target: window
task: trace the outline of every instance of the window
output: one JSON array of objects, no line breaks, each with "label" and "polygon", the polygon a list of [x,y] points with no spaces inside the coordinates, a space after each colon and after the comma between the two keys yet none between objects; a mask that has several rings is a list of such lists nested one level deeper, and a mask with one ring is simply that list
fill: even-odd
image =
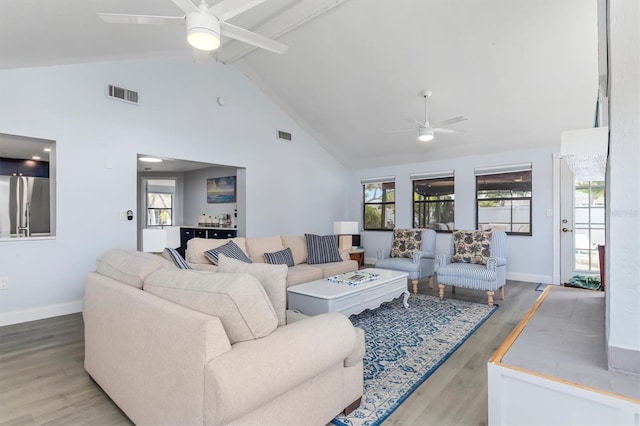
[{"label": "window", "polygon": [[364,203],[363,216],[364,230],[392,230],[395,226],[395,178],[389,178],[382,180],[382,178],[376,178],[376,180],[362,180],[363,186],[363,197]]},{"label": "window", "polygon": [[575,271],[598,272],[600,268],[598,254],[598,245],[604,244],[605,238],[605,181],[584,181],[576,180],[574,200],[575,204],[574,225],[575,251]]},{"label": "window", "polygon": [[477,229],[485,229],[502,230],[511,235],[532,235],[531,219],[532,215],[532,180],[531,163],[516,165],[476,169],[476,223]]},{"label": "window", "polygon": [[173,223],[173,201],[175,190],[175,181],[166,179],[162,180],[153,180],[151,179],[147,181],[147,226],[171,226]]},{"label": "window", "polygon": [[416,228],[426,228],[435,230],[437,232],[452,232],[454,228],[454,180],[453,171],[422,174],[412,174],[411,177],[413,184],[413,226]]}]

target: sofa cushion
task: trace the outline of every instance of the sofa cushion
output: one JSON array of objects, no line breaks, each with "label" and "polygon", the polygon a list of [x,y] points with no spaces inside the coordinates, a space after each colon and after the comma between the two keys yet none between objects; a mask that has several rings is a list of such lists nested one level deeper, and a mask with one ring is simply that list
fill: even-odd
[{"label": "sofa cushion", "polygon": [[287,286],[290,287],[290,286],[304,283],[321,279],[323,278],[321,269],[317,267],[304,264],[299,264],[289,268],[287,278]]},{"label": "sofa cushion", "polygon": [[167,266],[166,260],[159,256],[152,254],[135,251],[118,249],[112,249],[98,257],[96,263],[96,271],[103,275],[137,288],[142,288],[144,279],[157,270]]},{"label": "sofa cushion", "polygon": [[246,246],[249,256],[253,262],[260,263],[265,263],[265,260],[264,256],[265,252],[276,252],[283,249],[282,240],[278,235],[274,237],[267,237],[251,238],[246,240]]},{"label": "sofa cushion", "polygon": [[232,241],[228,241],[227,243],[219,247],[205,251],[204,254],[210,262],[217,266],[218,262],[218,257],[221,253],[228,257],[242,261],[248,263],[252,263],[251,259]]},{"label": "sofa cushion", "polygon": [[290,247],[273,253],[264,253],[264,257],[266,261],[266,263],[279,265],[283,264],[291,267],[295,265]]},{"label": "sofa cushion", "polygon": [[286,324],[286,295],[288,266],[284,265],[273,265],[261,263],[254,263],[250,264],[230,258],[223,254],[219,256],[218,271],[224,273],[246,273],[258,279],[264,288],[277,316],[279,326]]},{"label": "sofa cushion", "polygon": [[179,269],[192,269],[191,267],[175,248],[165,248],[162,254],[164,258],[170,261]]},{"label": "sofa cushion", "polygon": [[248,274],[232,274],[217,272],[213,273],[197,271],[159,269],[144,279],[144,290],[152,294],[190,308],[219,318],[232,344],[237,342],[255,339],[269,335],[278,326],[278,319],[274,309],[263,287],[257,279]]},{"label": "sofa cushion", "polygon": [[290,248],[292,252],[295,266],[296,265],[307,262],[308,254],[307,250],[306,239],[304,235],[300,235],[298,236],[281,236],[282,243],[285,248]]},{"label": "sofa cushion", "polygon": [[233,241],[247,255],[246,246],[246,240],[242,236],[230,239],[216,239],[194,238],[190,239],[187,243],[186,258],[187,262],[193,266],[193,264],[211,264],[204,254],[205,251],[219,247],[225,244],[229,241]]},{"label": "sofa cushion", "polygon": [[486,265],[488,257],[491,257],[491,249],[492,235],[491,231],[455,231],[453,234],[454,253],[452,257],[452,262],[457,263],[469,263]]},{"label": "sofa cushion", "polygon": [[329,263],[313,265],[322,271],[322,278],[326,278],[331,276],[348,272],[352,272],[358,270],[358,262],[353,260],[348,261],[332,262]]},{"label": "sofa cushion", "polygon": [[342,260],[338,249],[338,235],[326,235],[322,236],[313,234],[305,234],[308,254],[307,264],[319,264],[333,262],[338,262]]},{"label": "sofa cushion", "polygon": [[393,242],[391,246],[391,257],[406,257],[410,259],[413,257],[413,253],[420,251],[420,246],[422,246],[422,229],[393,229]]}]

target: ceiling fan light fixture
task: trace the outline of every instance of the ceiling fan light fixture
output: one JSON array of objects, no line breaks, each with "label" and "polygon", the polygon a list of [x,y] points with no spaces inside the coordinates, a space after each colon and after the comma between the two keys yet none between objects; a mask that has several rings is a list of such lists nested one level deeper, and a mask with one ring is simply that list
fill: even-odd
[{"label": "ceiling fan light fixture", "polygon": [[425,128],[420,128],[417,140],[421,142],[428,142],[433,140],[434,138],[434,133],[432,130]]},{"label": "ceiling fan light fixture", "polygon": [[193,47],[200,50],[211,51],[220,47],[220,21],[214,16],[207,13],[191,13],[186,16],[187,34],[187,42]]}]

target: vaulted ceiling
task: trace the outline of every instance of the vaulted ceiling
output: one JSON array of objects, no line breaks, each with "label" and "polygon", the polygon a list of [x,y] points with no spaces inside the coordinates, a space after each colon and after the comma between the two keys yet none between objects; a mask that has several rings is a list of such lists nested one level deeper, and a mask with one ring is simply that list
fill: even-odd
[{"label": "vaulted ceiling", "polygon": [[[448,158],[458,156],[557,145],[561,131],[589,127],[593,122],[598,85],[596,0],[270,0],[231,20],[235,24],[260,32],[290,46],[286,54],[278,55],[260,50],[247,50],[242,43],[223,40],[223,46],[215,57],[244,73],[328,150],[348,167],[365,167]],[[183,26],[142,26],[105,24],[97,18],[95,12],[130,13],[154,15],[181,15],[180,10],[169,0],[0,0],[0,68],[7,68],[150,56],[187,51]],[[429,143],[416,142],[417,130],[403,133],[386,133],[395,130],[416,128],[413,120],[424,119],[422,89],[433,92],[429,105],[429,121],[436,122],[463,115],[469,120],[449,126],[459,133],[438,135]]]}]

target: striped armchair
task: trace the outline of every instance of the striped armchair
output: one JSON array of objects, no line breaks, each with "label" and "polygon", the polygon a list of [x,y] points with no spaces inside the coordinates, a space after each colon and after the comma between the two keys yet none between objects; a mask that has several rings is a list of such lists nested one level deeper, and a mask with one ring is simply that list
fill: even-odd
[{"label": "striped armchair", "polygon": [[[440,300],[444,299],[444,291],[445,285],[451,285],[454,293],[456,286],[486,291],[489,307],[493,307],[493,296],[495,291],[499,289],[499,298],[504,300],[504,287],[506,282],[507,238],[505,231],[490,231],[491,239],[490,248],[486,247],[483,254],[479,249],[477,253],[465,252],[464,243],[460,246],[461,238],[468,238],[467,243],[476,243],[474,234],[483,234],[485,238],[490,234],[479,231],[455,231],[452,240],[452,254],[439,253],[437,257],[438,265],[437,276]],[[473,247],[478,249],[478,243]]]},{"label": "striped armchair", "polygon": [[[414,294],[417,294],[419,280],[428,277],[430,288],[433,288],[432,278],[434,274],[436,260],[435,259],[436,232],[429,229],[394,229],[394,240],[392,249],[385,249],[379,248],[377,251],[377,260],[375,264],[375,268],[387,269],[405,272],[409,273],[408,278],[412,284],[412,290]],[[419,232],[421,236],[421,240],[419,246],[414,247],[410,244],[396,244],[403,236],[403,234],[409,234]],[[396,247],[412,247],[414,250],[409,254],[404,254],[393,253]]]}]

